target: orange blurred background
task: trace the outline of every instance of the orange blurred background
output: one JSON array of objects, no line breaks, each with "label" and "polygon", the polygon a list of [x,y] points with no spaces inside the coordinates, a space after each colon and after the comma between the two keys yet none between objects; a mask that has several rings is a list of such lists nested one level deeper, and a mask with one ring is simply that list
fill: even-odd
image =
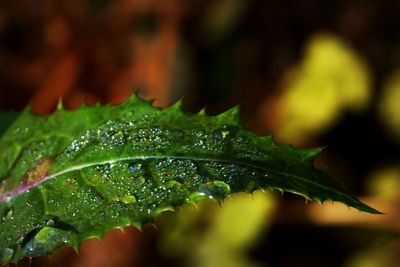
[{"label": "orange blurred background", "polygon": [[[300,146],[328,146],[318,160],[319,165],[329,165],[329,172],[350,191],[366,199],[368,203],[386,213],[386,217],[372,218],[336,205],[326,204],[322,207],[304,204],[304,200],[288,195],[275,197],[276,210],[265,213],[265,202],[255,214],[264,214],[271,225],[259,226],[259,241],[240,248],[250,261],[237,266],[350,266],[400,266],[399,212],[400,196],[400,78],[400,2],[393,0],[286,1],[258,0],[172,0],[166,1],[144,0],[56,0],[2,0],[0,4],[0,108],[19,110],[30,104],[35,112],[42,114],[52,113],[60,99],[67,109],[76,109],[83,102],[93,104],[97,102],[119,104],[138,89],[144,98],[155,98],[155,106],[166,107],[183,96],[186,111],[195,112],[206,106],[209,114],[219,113],[234,105],[240,105],[242,119],[248,128],[259,134],[273,133],[275,140]],[[84,243],[78,256],[71,248],[58,250],[52,258],[39,258],[32,261],[32,266],[188,266],[202,248],[188,245],[193,252],[184,251],[174,258],[159,247],[163,240],[174,240],[164,221],[172,221],[180,227],[178,216],[174,219],[160,219],[157,230],[149,225],[142,232],[129,226],[124,234],[117,230],[108,233],[103,241],[91,240]],[[186,226],[196,238],[212,231],[213,219],[199,216],[198,221]],[[200,209],[199,213],[208,213],[207,209]],[[26,259],[19,266],[29,265]]]}]

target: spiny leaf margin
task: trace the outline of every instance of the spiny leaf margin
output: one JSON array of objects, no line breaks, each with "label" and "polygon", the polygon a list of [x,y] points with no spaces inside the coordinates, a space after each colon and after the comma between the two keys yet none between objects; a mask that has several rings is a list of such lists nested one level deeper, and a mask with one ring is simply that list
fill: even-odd
[{"label": "spiny leaf margin", "polygon": [[[42,116],[34,115],[28,107],[5,133],[0,141],[1,156],[0,175],[2,181],[0,203],[1,228],[0,241],[0,260],[17,262],[20,258],[50,254],[57,247],[67,244],[76,247],[85,240],[92,237],[101,237],[108,230],[129,225],[140,227],[153,220],[157,214],[189,202],[196,202],[205,198],[213,198],[221,201],[233,193],[241,191],[251,192],[257,189],[274,189],[291,192],[322,203],[328,199],[341,202],[365,212],[380,213],[367,206],[345,191],[324,172],[315,168],[313,162],[321,149],[296,150],[291,145],[276,145],[270,136],[258,137],[247,131],[240,121],[237,106],[217,116],[207,116],[204,111],[197,114],[188,114],[182,111],[181,100],[165,110],[154,108],[151,101],[145,101],[135,95],[119,106],[99,105],[92,107],[85,105],[74,111],[67,111],[61,105],[53,115]],[[44,177],[34,177],[40,173],[37,166],[43,165],[43,158],[49,161]],[[27,174],[35,178],[27,186],[25,181]]]}]

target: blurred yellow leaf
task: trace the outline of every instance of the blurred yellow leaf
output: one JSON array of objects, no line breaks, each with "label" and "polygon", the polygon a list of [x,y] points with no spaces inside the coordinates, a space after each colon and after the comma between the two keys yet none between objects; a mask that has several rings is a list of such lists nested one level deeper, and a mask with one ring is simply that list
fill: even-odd
[{"label": "blurred yellow leaf", "polygon": [[251,262],[246,256],[246,249],[256,242],[262,230],[270,223],[271,215],[275,207],[275,202],[272,194],[258,191],[252,195],[241,193],[232,198],[225,201],[223,208],[218,211],[202,241],[199,245],[193,264],[198,266],[217,267],[231,267],[258,266]]},{"label": "blurred yellow leaf", "polygon": [[162,218],[159,228],[163,236],[160,242],[161,249],[167,257],[186,258],[188,266],[207,267],[238,267],[259,266],[247,258],[246,251],[252,244],[257,241],[262,231],[266,230],[272,218],[272,214],[276,206],[276,202],[272,193],[268,192],[256,191],[252,195],[245,193],[236,194],[231,198],[224,201],[222,208],[216,201],[199,203],[198,207],[191,205],[187,205],[179,212],[173,216]]},{"label": "blurred yellow leaf", "polygon": [[393,167],[388,167],[380,169],[372,173],[367,182],[367,190],[369,195],[375,196],[385,200],[392,201],[400,200],[400,194],[399,190],[400,186],[400,168],[397,166],[391,166]]},{"label": "blurred yellow leaf", "polygon": [[375,250],[367,250],[363,251],[351,256],[348,260],[344,266],[347,267],[373,267],[392,266],[396,266],[394,265],[390,265],[389,262],[389,257],[391,256],[389,252],[384,250],[385,249],[379,249]]},{"label": "blurred yellow leaf", "polygon": [[382,96],[379,102],[379,112],[380,118],[398,139],[400,139],[400,69],[396,71],[389,77],[384,86]]},{"label": "blurred yellow leaf", "polygon": [[334,123],[346,108],[356,112],[363,110],[369,102],[370,94],[370,80],[368,68],[358,54],[336,35],[327,34],[318,34],[311,38],[306,46],[304,56],[301,63],[289,70],[284,77],[282,85],[283,91],[280,102],[280,121],[275,130],[279,139],[283,141],[298,142],[327,129]]}]

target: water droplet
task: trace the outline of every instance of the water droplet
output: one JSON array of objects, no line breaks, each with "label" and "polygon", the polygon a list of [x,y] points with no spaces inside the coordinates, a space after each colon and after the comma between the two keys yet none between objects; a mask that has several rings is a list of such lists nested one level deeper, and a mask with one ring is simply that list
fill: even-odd
[{"label": "water droplet", "polygon": [[134,178],[134,184],[137,186],[139,186],[144,184],[146,180],[145,181],[145,177],[141,176],[139,178],[138,176],[135,180]]},{"label": "water droplet", "polygon": [[218,142],[223,140],[223,137],[221,131],[215,131],[213,134],[214,140]]},{"label": "water droplet", "polygon": [[114,219],[118,218],[120,215],[120,213],[118,212],[114,212],[111,214],[111,218]]},{"label": "water droplet", "polygon": [[154,212],[156,208],[156,206],[153,202],[152,204],[148,204],[147,207],[147,213],[150,214]]},{"label": "water droplet", "polygon": [[40,256],[47,255],[59,247],[67,243],[69,239],[69,235],[65,230],[58,229],[51,227],[44,227],[31,239],[27,243],[23,249],[23,256]]},{"label": "water droplet", "polygon": [[106,131],[105,133],[101,133],[99,137],[99,140],[102,141],[106,141],[109,137],[108,133]]},{"label": "water droplet", "polygon": [[213,197],[212,196],[207,194],[203,192],[197,192],[193,193],[186,199],[188,203],[189,202],[194,203],[199,202],[203,200],[209,199],[213,199]]},{"label": "water droplet", "polygon": [[169,211],[174,211],[174,208],[170,206],[164,206],[166,207],[161,207],[157,208],[154,212],[155,215],[158,215],[164,212]]},{"label": "water droplet", "polygon": [[226,180],[228,184],[232,184],[234,180],[235,179],[231,176],[227,176],[229,177],[226,177]]},{"label": "water droplet", "polygon": [[199,191],[200,192],[209,195],[218,200],[222,200],[226,197],[227,197],[231,190],[229,185],[222,181],[212,181],[214,182],[210,182],[200,185],[198,189]]},{"label": "water droplet", "polygon": [[217,130],[213,132],[213,134],[214,140],[218,142],[223,140],[224,139],[229,135],[229,131],[227,130]]},{"label": "water droplet", "polygon": [[55,225],[55,221],[53,219],[49,219],[46,223],[46,226],[50,226],[50,227]]},{"label": "water droplet", "polygon": [[13,209],[10,208],[7,213],[6,215],[6,219],[9,220],[9,219],[13,219]]},{"label": "water droplet", "polygon": [[120,201],[126,204],[131,204],[136,202],[137,201],[135,196],[131,195],[127,196],[126,196],[119,198],[119,202]]},{"label": "water droplet", "polygon": [[0,263],[6,263],[10,262],[14,254],[14,251],[13,250],[9,248],[6,248],[0,251]]},{"label": "water droplet", "polygon": [[171,180],[167,182],[167,187],[169,188],[180,187],[181,185],[182,184],[175,180]]},{"label": "water droplet", "polygon": [[124,135],[122,131],[120,130],[115,134],[112,136],[119,137],[124,137]]},{"label": "water droplet", "polygon": [[129,171],[133,173],[137,173],[141,171],[142,165],[141,163],[133,163],[129,165]]},{"label": "water droplet", "polygon": [[69,178],[65,180],[65,184],[68,185],[73,185],[77,182],[75,181],[77,180]]}]

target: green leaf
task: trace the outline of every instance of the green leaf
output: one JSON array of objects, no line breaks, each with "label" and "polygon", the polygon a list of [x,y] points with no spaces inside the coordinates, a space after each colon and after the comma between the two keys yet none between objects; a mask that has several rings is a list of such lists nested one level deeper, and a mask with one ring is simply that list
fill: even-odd
[{"label": "green leaf", "polygon": [[54,114],[47,116],[34,115],[28,107],[11,125],[2,136],[0,143],[1,158],[0,163],[1,184],[0,189],[0,261],[5,262],[16,262],[23,257],[47,255],[57,248],[67,244],[77,248],[84,240],[94,237],[101,237],[110,229],[131,225],[139,227],[154,220],[157,214],[183,204],[211,198],[221,201],[235,192],[252,192],[257,189],[274,189],[291,192],[321,202],[328,199],[342,202],[359,210],[374,213],[380,213],[367,206],[348,193],[325,173],[313,167],[313,161],[320,149],[296,150],[290,146],[274,144],[271,136],[258,137],[244,128],[239,121],[237,107],[211,118],[203,113],[192,115],[183,113],[179,102],[165,110],[156,109],[149,103],[134,96],[119,106],[84,106],[74,111],[67,111],[60,107]]}]

